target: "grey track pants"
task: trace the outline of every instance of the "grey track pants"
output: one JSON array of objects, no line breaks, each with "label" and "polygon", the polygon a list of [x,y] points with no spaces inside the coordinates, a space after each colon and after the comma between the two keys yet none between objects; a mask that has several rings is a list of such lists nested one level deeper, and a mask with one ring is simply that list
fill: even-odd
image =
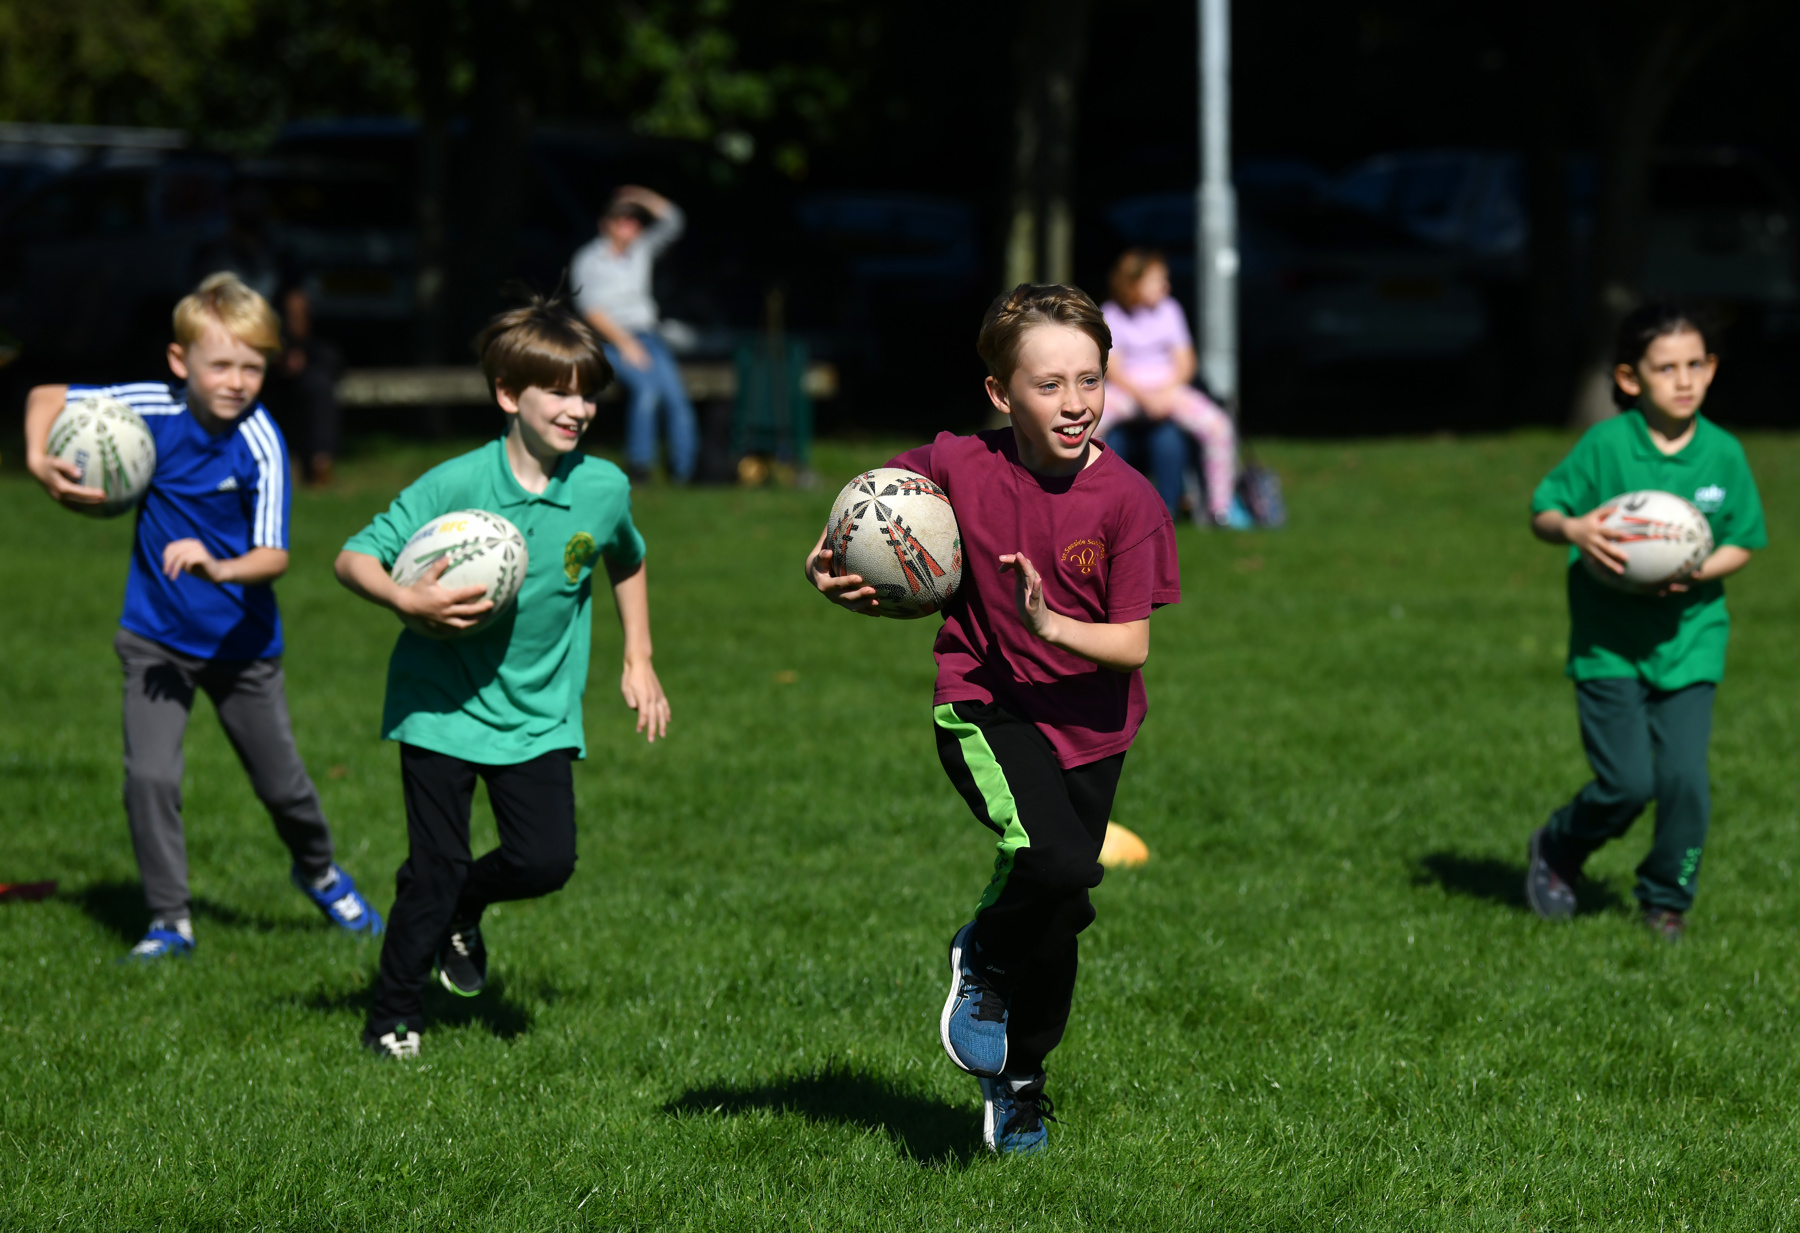
[{"label": "grey track pants", "polygon": [[302,875],[314,878],[327,874],[333,858],[332,839],[315,788],[298,753],[292,733],[280,659],[221,661],[190,657],[122,628],[113,642],[124,672],[124,799],[147,906],[153,918],[172,919],[188,915],[189,895],[181,791],[185,762],[182,742],[197,688],[207,692],[223,728]]}]

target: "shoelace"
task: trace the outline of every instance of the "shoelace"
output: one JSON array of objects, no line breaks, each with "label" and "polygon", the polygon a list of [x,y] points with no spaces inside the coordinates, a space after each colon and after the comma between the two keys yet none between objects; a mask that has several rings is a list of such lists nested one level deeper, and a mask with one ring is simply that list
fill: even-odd
[{"label": "shoelace", "polygon": [[960,991],[963,997],[975,999],[976,1007],[973,1018],[978,1021],[993,1022],[1003,1021],[1006,1013],[1006,1005],[995,989],[980,973],[980,969],[971,966],[964,974]]},{"label": "shoelace", "polygon": [[455,930],[450,934],[449,943],[459,956],[469,958],[471,953],[470,948],[471,943],[464,940],[469,939],[475,943],[479,943],[479,931],[472,926],[466,929]]},{"label": "shoelace", "polygon": [[1059,1122],[1053,1114],[1053,1102],[1040,1091],[1030,1094],[1028,1088],[1023,1092],[1014,1093],[1015,1113],[1004,1126],[1004,1133],[1008,1135],[1019,1132],[1027,1132],[1037,1129],[1041,1121]]},{"label": "shoelace", "polygon": [[347,919],[353,921],[360,918],[363,913],[362,908],[357,896],[353,893],[348,893],[331,903],[331,910]]}]

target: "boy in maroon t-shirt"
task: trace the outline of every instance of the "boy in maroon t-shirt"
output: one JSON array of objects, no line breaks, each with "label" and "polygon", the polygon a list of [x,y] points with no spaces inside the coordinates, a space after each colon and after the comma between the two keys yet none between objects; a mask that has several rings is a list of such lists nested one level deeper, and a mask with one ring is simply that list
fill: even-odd
[{"label": "boy in maroon t-shirt", "polygon": [[[984,1140],[996,1152],[1037,1151],[1047,1140],[1043,1061],[1064,1035],[1077,968],[1078,934],[1095,918],[1088,893],[1103,877],[1098,859],[1123,760],[1147,709],[1140,670],[1147,657],[1149,613],[1180,598],[1173,524],[1150,482],[1091,437],[1101,417],[1109,332],[1098,307],[1077,288],[1025,284],[995,302],[984,319],[977,348],[990,369],[986,392],[1011,426],[966,437],[946,433],[888,463],[926,475],[944,489],[957,512],[967,565],[934,647],[938,670],[933,709],[940,759],[978,819],[1000,835],[994,873],[974,916],[951,941],[952,986],[939,1025],[951,1060],[980,1078],[985,1104]],[[827,598],[854,611],[878,616],[874,589],[856,575],[833,576],[823,537],[806,559],[807,577]]]}]

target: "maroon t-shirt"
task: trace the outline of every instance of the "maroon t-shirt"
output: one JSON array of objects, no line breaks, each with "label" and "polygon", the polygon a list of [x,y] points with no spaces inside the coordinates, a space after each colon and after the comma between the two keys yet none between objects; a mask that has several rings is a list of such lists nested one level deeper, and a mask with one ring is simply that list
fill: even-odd
[{"label": "maroon t-shirt", "polygon": [[933,705],[959,701],[994,702],[1035,723],[1052,744],[1061,767],[1072,768],[1128,749],[1148,709],[1141,673],[1121,674],[1057,648],[1029,633],[1016,611],[1014,575],[1000,572],[999,555],[1021,551],[1044,579],[1046,603],[1053,611],[1088,622],[1123,623],[1147,618],[1154,608],[1180,600],[1176,541],[1171,517],[1152,484],[1110,450],[1074,476],[1040,477],[1020,464],[1011,427],[964,436],[941,432],[932,444],[904,452],[886,464],[924,474],[944,489],[954,507],[963,542],[964,573],[934,647],[938,670]]}]

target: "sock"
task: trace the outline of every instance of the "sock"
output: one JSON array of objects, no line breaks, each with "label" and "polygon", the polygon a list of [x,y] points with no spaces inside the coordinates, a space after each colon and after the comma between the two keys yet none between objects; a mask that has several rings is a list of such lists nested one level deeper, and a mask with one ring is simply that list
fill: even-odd
[{"label": "sock", "polygon": [[312,879],[311,883],[313,890],[323,893],[329,890],[338,880],[338,872],[335,865],[329,865],[325,873]]},{"label": "sock", "polygon": [[190,917],[184,916],[178,918],[170,919],[157,918],[152,920],[149,927],[151,931],[160,931],[174,932],[191,944],[194,940]]}]

